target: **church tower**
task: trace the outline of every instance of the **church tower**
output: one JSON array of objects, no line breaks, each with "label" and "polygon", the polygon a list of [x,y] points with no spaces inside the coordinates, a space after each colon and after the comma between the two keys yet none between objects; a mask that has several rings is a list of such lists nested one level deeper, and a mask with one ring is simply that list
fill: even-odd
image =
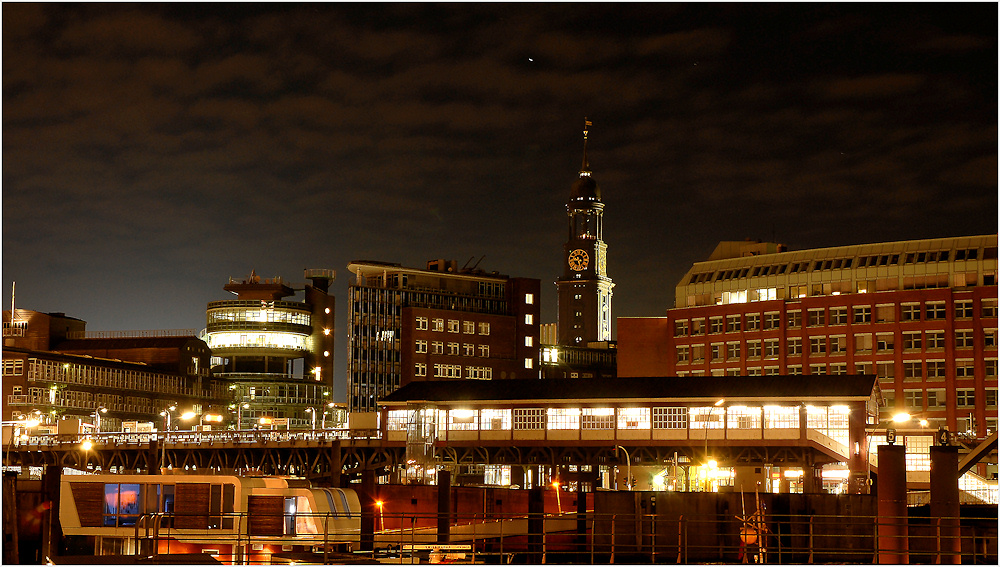
[{"label": "church tower", "polygon": [[603,204],[600,190],[590,171],[587,155],[587,145],[589,129],[592,123],[585,118],[583,162],[579,177],[572,186],[570,197],[567,203],[568,235],[563,254],[563,276],[557,281],[559,310],[558,321],[558,341],[560,345],[585,347],[589,342],[611,341],[611,304],[613,284],[606,271],[606,258],[607,246],[603,240]]}]

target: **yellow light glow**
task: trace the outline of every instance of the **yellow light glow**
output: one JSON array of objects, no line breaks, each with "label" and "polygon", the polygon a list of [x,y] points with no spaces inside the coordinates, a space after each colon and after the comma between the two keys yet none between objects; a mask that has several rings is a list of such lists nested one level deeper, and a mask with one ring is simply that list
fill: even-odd
[{"label": "yellow light glow", "polygon": [[272,419],[268,417],[262,417],[258,420],[261,425],[268,425],[272,423]]},{"label": "yellow light glow", "polygon": [[81,448],[86,451],[90,450],[93,448],[93,444],[91,440],[87,439],[88,440],[84,440],[81,444]]},{"label": "yellow light glow", "polygon": [[905,412],[901,412],[892,416],[892,421],[896,423],[903,423],[908,421],[911,419],[911,415]]},{"label": "yellow light glow", "polygon": [[185,420],[194,418],[197,414],[193,411],[189,411],[184,413],[180,416],[180,418]]},{"label": "yellow light glow", "polygon": [[39,421],[35,419],[31,419],[24,422],[24,426],[29,428],[37,426],[40,422]]},{"label": "yellow light glow", "polygon": [[206,414],[203,418],[204,421],[213,422],[221,422],[222,420],[222,416],[217,414]]},{"label": "yellow light glow", "polygon": [[323,334],[326,335],[330,335],[331,331],[332,330],[328,328],[324,328],[323,330]]},{"label": "yellow light glow", "polygon": [[919,421],[919,425],[922,427],[927,427],[929,423],[928,420],[924,419],[922,419]]},{"label": "yellow light glow", "polygon": [[467,409],[454,409],[450,411],[453,418],[462,419],[467,419],[471,418],[475,416],[475,411]]}]

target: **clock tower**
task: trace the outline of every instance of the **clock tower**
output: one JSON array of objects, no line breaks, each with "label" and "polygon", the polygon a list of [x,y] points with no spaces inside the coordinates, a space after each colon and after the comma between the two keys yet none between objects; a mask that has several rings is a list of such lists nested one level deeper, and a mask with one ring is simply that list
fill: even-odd
[{"label": "clock tower", "polygon": [[578,178],[571,188],[571,194],[567,203],[568,235],[563,254],[563,276],[557,281],[559,314],[558,319],[558,341],[560,345],[586,347],[588,342],[611,341],[611,304],[613,284],[606,271],[606,258],[607,246],[603,240],[603,204],[600,190],[590,171],[587,155],[587,145],[589,129],[592,123],[585,119],[583,165]]}]

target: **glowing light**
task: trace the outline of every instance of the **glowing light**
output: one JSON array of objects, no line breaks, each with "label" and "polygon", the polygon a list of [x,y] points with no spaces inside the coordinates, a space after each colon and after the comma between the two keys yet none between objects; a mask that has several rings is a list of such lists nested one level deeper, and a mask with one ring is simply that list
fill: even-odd
[{"label": "glowing light", "polygon": [[326,335],[330,335],[331,331],[332,330],[328,328],[324,328],[323,330],[323,334]]},{"label": "glowing light", "polygon": [[892,416],[892,421],[896,423],[903,423],[908,421],[911,419],[911,415],[905,412],[901,412]]},{"label": "glowing light", "polygon": [[184,413],[179,417],[182,419],[186,420],[194,418],[197,414],[193,411],[189,411]]},{"label": "glowing light", "polygon": [[88,451],[92,449],[93,448],[93,444],[91,440],[87,439],[88,440],[84,440],[81,444],[81,448],[86,451]]}]

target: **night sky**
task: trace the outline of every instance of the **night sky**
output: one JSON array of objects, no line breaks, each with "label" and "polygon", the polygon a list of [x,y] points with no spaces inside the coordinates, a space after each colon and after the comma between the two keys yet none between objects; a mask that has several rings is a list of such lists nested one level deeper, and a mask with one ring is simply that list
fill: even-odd
[{"label": "night sky", "polygon": [[774,239],[794,249],[997,232],[997,4],[726,5],[616,4],[423,5],[419,4],[29,5],[4,3],[3,13],[3,296],[9,309],[11,281],[17,281],[17,307],[84,318],[90,330],[204,328],[206,302],[229,298],[222,285],[251,273],[301,282],[303,267],[337,269],[338,368],[345,368],[347,263],[358,258],[420,267],[437,257],[543,281],[543,321],[554,322],[566,227],[565,204],[581,163],[583,117],[592,119],[588,159],[605,201],[605,228],[615,316],[660,316],[671,306],[674,286],[693,262],[705,260],[719,240]]}]

